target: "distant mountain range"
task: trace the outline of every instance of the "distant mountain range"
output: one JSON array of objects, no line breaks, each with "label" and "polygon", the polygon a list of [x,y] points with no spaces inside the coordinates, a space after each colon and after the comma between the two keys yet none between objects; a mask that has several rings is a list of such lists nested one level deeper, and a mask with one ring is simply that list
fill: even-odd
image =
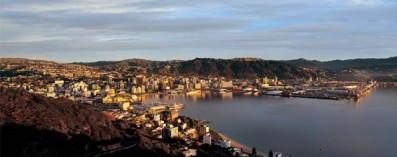
[{"label": "distant mountain range", "polygon": [[307,60],[302,58],[300,59],[285,61],[282,62],[293,65],[300,67],[304,67],[308,68],[308,67],[312,68],[331,69],[339,69],[360,68],[368,68],[384,66],[385,67],[392,67],[396,68],[397,66],[397,56],[394,56],[396,57],[392,57],[383,59],[376,59],[372,58],[364,59],[359,59],[339,60],[325,61],[323,62],[315,60]]},{"label": "distant mountain range", "polygon": [[78,64],[92,66],[119,66],[123,65],[136,66],[155,66],[164,65],[172,63],[196,62],[198,61],[201,62],[205,61],[212,62],[249,62],[280,62],[300,67],[310,68],[333,69],[359,68],[365,67],[378,66],[393,66],[397,65],[397,56],[393,57],[387,58],[365,58],[342,60],[323,61],[313,60],[308,60],[303,58],[292,60],[280,61],[274,60],[265,60],[258,58],[243,58],[223,59],[201,58],[195,58],[197,59],[183,61],[183,60],[159,61],[154,61],[142,59],[130,59],[119,61],[109,61],[87,62],[77,62],[72,64]]},{"label": "distant mountain range", "polygon": [[[306,78],[318,76],[317,71],[329,71],[354,69],[381,72],[397,73],[397,56],[388,58],[380,59],[369,58],[365,59],[334,60],[330,61],[323,61],[300,59],[283,61],[265,60],[258,58],[242,58],[224,59],[202,58],[198,58],[190,60],[150,61],[152,60],[138,59],[135,58],[118,61],[79,62],[69,63],[87,66],[94,66],[104,70],[114,70],[135,73],[145,72],[166,75],[174,75],[172,74],[195,76],[218,76],[239,78],[266,77],[274,77],[276,76],[282,79]],[[15,62],[27,64],[31,62],[47,62],[42,60],[31,60],[19,58],[0,58],[0,63],[4,63]]]},{"label": "distant mountain range", "polygon": [[235,77],[239,78],[244,77],[261,77],[265,76],[272,77],[277,76],[281,78],[295,78],[315,76],[315,73],[306,70],[303,68],[313,68],[321,70],[331,70],[356,69],[386,71],[397,71],[397,56],[383,59],[376,59],[372,58],[364,59],[334,60],[321,62],[323,61],[300,59],[283,61],[265,60],[257,58],[245,58],[223,59],[201,58],[197,58],[192,60],[180,61],[182,60],[162,61],[154,61],[139,59],[131,59],[119,61],[104,61],[88,63],[73,63],[78,64],[92,66],[97,66],[108,69],[115,69],[124,67],[125,68],[137,66],[147,67],[151,71],[155,73],[166,74],[181,74],[207,76],[216,76]]}]

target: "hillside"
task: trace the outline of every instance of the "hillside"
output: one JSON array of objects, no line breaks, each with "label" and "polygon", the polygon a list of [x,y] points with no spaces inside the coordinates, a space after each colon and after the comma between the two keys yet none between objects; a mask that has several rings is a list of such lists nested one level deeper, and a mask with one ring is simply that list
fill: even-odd
[{"label": "hillside", "polygon": [[98,151],[99,146],[103,148],[118,143],[123,136],[121,131],[117,128],[99,112],[93,109],[73,102],[67,99],[57,99],[47,98],[40,95],[31,94],[21,89],[14,89],[0,88],[0,100],[1,110],[0,115],[1,137],[1,150],[2,156],[26,156],[29,154],[32,156],[45,156],[57,154],[63,156],[78,156],[87,152]]},{"label": "hillside", "polygon": [[392,57],[383,59],[376,59],[372,58],[366,59],[357,59],[341,60],[337,60],[327,61],[323,62],[314,60],[298,59],[294,60],[284,61],[285,63],[293,65],[300,67],[310,67],[314,68],[331,69],[340,69],[357,68],[366,69],[366,68],[370,69],[374,67],[395,68],[397,68],[397,55],[396,57]]},{"label": "hillside", "polygon": [[41,60],[37,60],[22,58],[0,58],[0,63],[12,63],[27,64],[34,64],[38,63],[41,64],[46,63],[50,63],[55,64],[55,62],[51,61]]},{"label": "hillside", "polygon": [[315,74],[313,74],[300,68],[283,63],[275,61],[255,60],[250,61],[240,60],[233,59],[233,60],[202,58],[181,62],[178,64],[177,71],[178,73],[186,75],[215,76],[219,76],[239,78],[244,78],[263,77],[265,76],[270,77],[274,77],[276,76],[283,79],[287,79],[300,78],[304,77],[307,78]]},{"label": "hillside", "polygon": [[138,59],[132,59],[120,61],[116,61],[108,62],[104,61],[89,63],[72,63],[75,64],[79,64],[91,66],[98,66],[106,70],[115,70],[122,69],[131,71],[135,71],[137,66],[145,68],[150,72],[164,75],[173,74],[203,76],[217,76],[241,78],[264,77],[264,76],[271,77],[277,76],[282,79],[287,78],[289,79],[294,78],[300,78],[304,77],[307,78],[314,75],[314,74],[297,67],[281,62],[275,61],[267,61],[255,58],[245,58],[223,59],[201,58],[196,58],[196,59],[184,61],[153,61]]},{"label": "hillside", "polygon": [[145,66],[149,67],[152,66],[161,65],[167,62],[157,61],[150,61],[150,60],[131,58],[133,59],[128,59],[120,61],[104,61],[90,62],[84,63],[86,62],[76,62],[71,64],[77,64],[91,66],[121,66],[125,65],[132,66]]},{"label": "hillside", "polygon": [[[83,156],[145,156],[162,157],[181,156],[180,150],[182,141],[177,139],[168,141],[165,141],[153,138],[147,130],[136,127],[128,121],[120,120],[111,122],[99,111],[89,106],[77,103],[67,99],[55,99],[29,93],[22,89],[13,89],[0,87],[0,144],[0,156],[6,157],[29,156],[56,156],[60,157]],[[208,156],[231,156],[229,154],[209,149],[200,149],[208,154]],[[198,127],[198,121],[182,115],[181,120],[194,127]],[[113,151],[118,149],[122,151]]]},{"label": "hillside", "polygon": [[2,88],[0,99],[1,107],[0,122],[1,124],[8,123],[14,123],[29,126],[34,126],[40,129],[48,129],[71,136],[81,134],[85,135],[97,141],[110,140],[117,138],[121,136],[117,129],[102,115],[102,113],[82,105],[77,104],[68,99],[57,99],[47,98],[43,96],[28,93],[22,90],[16,89],[15,90],[11,89]]},{"label": "hillside", "polygon": [[128,150],[128,154],[119,154],[122,156],[128,156],[132,154],[143,154],[149,156],[173,156],[177,154],[179,149],[170,148],[170,144],[151,139],[149,135],[144,131],[134,128],[127,123],[123,121],[110,122],[102,113],[90,107],[75,103],[67,99],[53,99],[34,94],[29,93],[21,89],[11,89],[0,87],[0,106],[1,152],[1,156],[92,156],[108,150],[137,145]]},{"label": "hillside", "polygon": [[[20,69],[29,69],[29,65],[46,64],[45,65],[65,67],[71,66],[72,70],[76,66],[81,65],[87,69],[92,68],[107,71],[117,71],[126,74],[142,73],[166,75],[174,75],[197,76],[205,77],[210,76],[216,77],[239,78],[273,77],[277,76],[281,79],[289,79],[306,78],[320,76],[325,77],[334,75],[339,76],[340,71],[354,69],[359,70],[359,74],[367,73],[373,79],[387,81],[394,80],[397,72],[397,57],[393,57],[382,59],[355,59],[345,60],[321,61],[301,59],[282,61],[274,61],[248,57],[248,58],[219,59],[207,58],[199,58],[183,61],[179,60],[163,61],[154,61],[142,59],[128,59],[120,61],[103,61],[82,63],[60,64],[38,60],[32,60],[17,58],[0,58],[0,74],[4,76],[33,75],[33,71],[19,70]],[[361,75],[355,74],[349,74],[344,76],[353,76],[361,77]],[[20,66],[8,67],[9,63],[13,63]],[[306,68],[315,68],[308,70]]]}]

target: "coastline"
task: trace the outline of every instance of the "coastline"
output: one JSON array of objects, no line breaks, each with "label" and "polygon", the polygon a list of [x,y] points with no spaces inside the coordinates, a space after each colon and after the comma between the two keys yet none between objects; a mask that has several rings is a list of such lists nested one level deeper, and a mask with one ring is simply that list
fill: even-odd
[{"label": "coastline", "polygon": [[[238,148],[242,148],[242,151],[245,153],[251,154],[252,148],[238,142],[221,133],[217,132],[216,132],[221,138],[223,140],[230,140],[232,148],[233,147]],[[257,150],[257,155],[263,156],[264,157],[268,157],[267,155],[262,152],[261,152]]]}]

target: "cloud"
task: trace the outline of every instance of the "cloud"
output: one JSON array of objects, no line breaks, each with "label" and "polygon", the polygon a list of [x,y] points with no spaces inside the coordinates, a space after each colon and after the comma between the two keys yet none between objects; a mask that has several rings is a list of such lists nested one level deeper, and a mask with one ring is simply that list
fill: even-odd
[{"label": "cloud", "polygon": [[[177,59],[201,57],[227,57],[250,56],[274,59],[290,59],[297,57],[325,60],[364,57],[385,57],[397,55],[397,44],[391,41],[397,41],[397,18],[396,3],[392,1],[370,0],[310,0],[306,1],[288,0],[280,2],[255,0],[251,1],[236,0],[230,1],[178,1],[174,0],[154,1],[149,0],[141,1],[114,0],[114,1],[103,0],[99,2],[91,0],[1,0],[1,7],[0,44],[1,52],[0,56],[9,57],[15,56],[38,57],[60,61],[89,60],[96,59],[100,60],[130,58],[132,54],[152,59]],[[107,55],[111,53],[120,55]],[[81,55],[76,58],[76,53]]]}]

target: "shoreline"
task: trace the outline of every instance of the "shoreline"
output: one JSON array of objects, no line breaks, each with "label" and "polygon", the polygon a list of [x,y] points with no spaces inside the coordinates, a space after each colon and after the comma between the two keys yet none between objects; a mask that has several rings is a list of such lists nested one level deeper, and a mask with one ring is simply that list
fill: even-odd
[{"label": "shoreline", "polygon": [[[238,142],[221,133],[217,132],[216,132],[221,138],[223,140],[230,140],[231,144],[231,147],[240,148],[242,148],[242,152],[249,154],[251,154],[252,150],[252,148]],[[257,150],[257,155],[263,156],[264,157],[268,157],[267,155],[262,152],[261,152]]]}]

